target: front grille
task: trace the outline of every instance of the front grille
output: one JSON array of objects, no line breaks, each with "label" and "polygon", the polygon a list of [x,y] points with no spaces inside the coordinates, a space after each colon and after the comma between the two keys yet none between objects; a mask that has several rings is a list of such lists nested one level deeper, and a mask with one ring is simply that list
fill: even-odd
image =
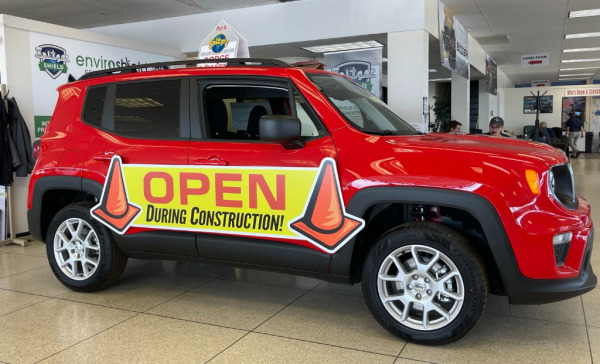
[{"label": "front grille", "polygon": [[575,192],[575,188],[573,174],[570,164],[566,164],[554,166],[549,171],[548,177],[550,189],[554,198],[567,208],[573,210],[577,209],[578,205],[578,200]]}]

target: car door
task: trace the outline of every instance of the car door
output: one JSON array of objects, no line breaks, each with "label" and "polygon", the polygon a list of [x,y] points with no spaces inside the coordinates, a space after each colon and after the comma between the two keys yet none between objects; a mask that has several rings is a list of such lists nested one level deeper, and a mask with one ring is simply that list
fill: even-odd
[{"label": "car door", "polygon": [[[100,211],[100,219],[118,234],[115,235],[121,248],[125,250],[196,256],[194,232],[182,232],[159,223],[164,220],[174,219],[173,213],[163,215],[164,210],[157,211],[153,203],[160,194],[164,203],[169,193],[168,186],[148,177],[161,171],[165,166],[187,165],[187,149],[190,137],[189,114],[189,78],[160,78],[105,84],[88,88],[83,115],[83,122],[95,127],[94,135],[88,149],[83,168],[84,180],[105,181],[103,196],[104,212]],[[139,210],[135,216],[119,217],[116,222],[115,216],[120,216],[119,204],[106,201],[111,191],[123,191],[125,206],[134,206]]]},{"label": "car door", "polygon": [[[230,261],[305,269],[326,272],[330,255],[303,237],[291,231],[289,226],[296,214],[302,214],[319,170],[324,160],[335,161],[336,150],[330,135],[300,92],[287,78],[224,77],[199,78],[191,81],[192,139],[189,146],[189,165],[207,176],[203,181],[192,181],[196,187],[185,187],[198,193],[193,196],[199,207],[191,218],[198,229],[197,247],[201,257]],[[295,145],[261,141],[259,133],[260,118],[266,115],[296,116],[301,121],[302,140]]]}]

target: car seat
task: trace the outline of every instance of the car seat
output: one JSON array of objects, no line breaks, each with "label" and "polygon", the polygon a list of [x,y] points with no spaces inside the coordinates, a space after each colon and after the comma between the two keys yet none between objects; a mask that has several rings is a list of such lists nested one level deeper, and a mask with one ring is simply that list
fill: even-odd
[{"label": "car seat", "polygon": [[249,115],[247,127],[247,134],[249,139],[256,140],[260,140],[259,129],[259,122],[261,117],[267,114],[267,109],[261,105],[256,105],[251,111]]},{"label": "car seat", "polygon": [[228,120],[227,109],[225,104],[223,100],[219,99],[207,99],[207,109],[210,132],[211,138],[216,139],[234,139],[238,137],[235,134],[228,131]]}]

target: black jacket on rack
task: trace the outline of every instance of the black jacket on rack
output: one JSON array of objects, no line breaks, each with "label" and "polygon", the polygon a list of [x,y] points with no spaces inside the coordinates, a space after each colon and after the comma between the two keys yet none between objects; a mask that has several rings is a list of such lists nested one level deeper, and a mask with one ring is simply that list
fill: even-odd
[{"label": "black jacket on rack", "polygon": [[11,138],[15,145],[21,164],[14,169],[17,177],[25,177],[32,172],[34,164],[32,145],[30,134],[26,124],[20,112],[15,99],[12,98],[8,100],[8,124]]},{"label": "black jacket on rack", "polygon": [[8,115],[5,106],[4,100],[0,100],[0,185],[8,186],[12,184],[13,180],[13,171],[8,128]]}]

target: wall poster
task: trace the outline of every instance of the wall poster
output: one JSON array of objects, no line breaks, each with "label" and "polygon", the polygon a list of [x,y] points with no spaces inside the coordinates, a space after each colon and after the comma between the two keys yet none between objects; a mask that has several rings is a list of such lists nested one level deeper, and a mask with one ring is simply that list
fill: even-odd
[{"label": "wall poster", "polygon": [[[553,113],[553,95],[547,95],[545,96],[540,96],[540,113]],[[537,96],[524,96],[523,113],[526,114],[533,114],[537,112],[536,105],[536,100]]]}]

